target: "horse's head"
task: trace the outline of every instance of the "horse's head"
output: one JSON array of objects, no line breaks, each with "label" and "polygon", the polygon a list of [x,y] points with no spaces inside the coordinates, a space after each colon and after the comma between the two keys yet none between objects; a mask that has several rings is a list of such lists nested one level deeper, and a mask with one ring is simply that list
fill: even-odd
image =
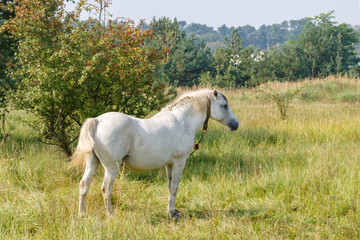
[{"label": "horse's head", "polygon": [[226,126],[232,131],[236,130],[238,128],[239,124],[237,119],[231,110],[228,104],[228,102],[225,96],[220,92],[216,90],[213,91],[214,97],[215,98],[211,98],[211,102],[210,117],[215,120]]}]

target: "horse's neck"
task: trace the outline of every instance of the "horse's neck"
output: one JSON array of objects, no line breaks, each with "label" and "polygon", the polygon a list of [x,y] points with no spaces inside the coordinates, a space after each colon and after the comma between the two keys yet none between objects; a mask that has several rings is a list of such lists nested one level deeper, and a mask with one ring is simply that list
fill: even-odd
[{"label": "horse's neck", "polygon": [[191,106],[184,106],[186,107],[176,110],[174,113],[179,120],[181,119],[181,123],[182,121],[184,126],[188,130],[192,130],[196,133],[202,127],[205,121],[206,117],[206,112],[200,112],[195,109]]}]

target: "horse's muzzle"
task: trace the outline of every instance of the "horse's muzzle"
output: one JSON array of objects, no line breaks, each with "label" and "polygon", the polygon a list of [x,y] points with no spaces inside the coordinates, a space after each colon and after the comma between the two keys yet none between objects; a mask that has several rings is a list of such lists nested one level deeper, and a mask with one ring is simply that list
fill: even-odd
[{"label": "horse's muzzle", "polygon": [[233,131],[237,130],[239,125],[238,121],[233,121],[229,123],[228,126],[231,131]]}]

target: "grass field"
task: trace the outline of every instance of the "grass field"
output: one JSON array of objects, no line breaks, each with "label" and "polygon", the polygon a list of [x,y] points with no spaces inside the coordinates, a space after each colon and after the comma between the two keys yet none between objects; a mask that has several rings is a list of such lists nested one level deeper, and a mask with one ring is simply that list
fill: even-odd
[{"label": "grass field", "polygon": [[293,102],[286,121],[279,120],[275,103],[255,90],[237,91],[224,91],[240,124],[238,131],[230,132],[217,122],[210,121],[209,130],[198,151],[189,159],[180,183],[176,206],[181,211],[182,219],[176,224],[169,219],[166,213],[168,194],[166,176],[144,185],[145,181],[157,176],[161,171],[140,174],[125,172],[122,181],[116,180],[113,194],[114,216],[107,220],[100,189],[104,172],[100,168],[93,181],[87,199],[87,213],[85,218],[78,220],[78,186],[81,176],[67,169],[65,156],[55,148],[32,140],[32,131],[18,119],[26,117],[25,112],[15,111],[11,112],[8,123],[9,133],[9,142],[0,146],[0,239],[360,239],[360,148],[360,82],[342,77],[332,77],[327,79],[307,81],[295,84],[288,83],[278,84],[275,89],[281,91],[306,86]]}]

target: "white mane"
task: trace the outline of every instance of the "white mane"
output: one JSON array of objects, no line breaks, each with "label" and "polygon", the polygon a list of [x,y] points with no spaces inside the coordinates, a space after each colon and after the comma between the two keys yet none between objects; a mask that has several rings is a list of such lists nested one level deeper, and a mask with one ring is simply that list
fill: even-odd
[{"label": "white mane", "polygon": [[188,104],[192,104],[194,108],[198,110],[199,111],[205,111],[208,107],[208,105],[210,101],[213,96],[213,91],[208,89],[203,89],[201,90],[200,90],[189,92],[182,94],[179,98],[162,109],[162,110],[166,110],[171,111],[180,107],[184,106]]}]

